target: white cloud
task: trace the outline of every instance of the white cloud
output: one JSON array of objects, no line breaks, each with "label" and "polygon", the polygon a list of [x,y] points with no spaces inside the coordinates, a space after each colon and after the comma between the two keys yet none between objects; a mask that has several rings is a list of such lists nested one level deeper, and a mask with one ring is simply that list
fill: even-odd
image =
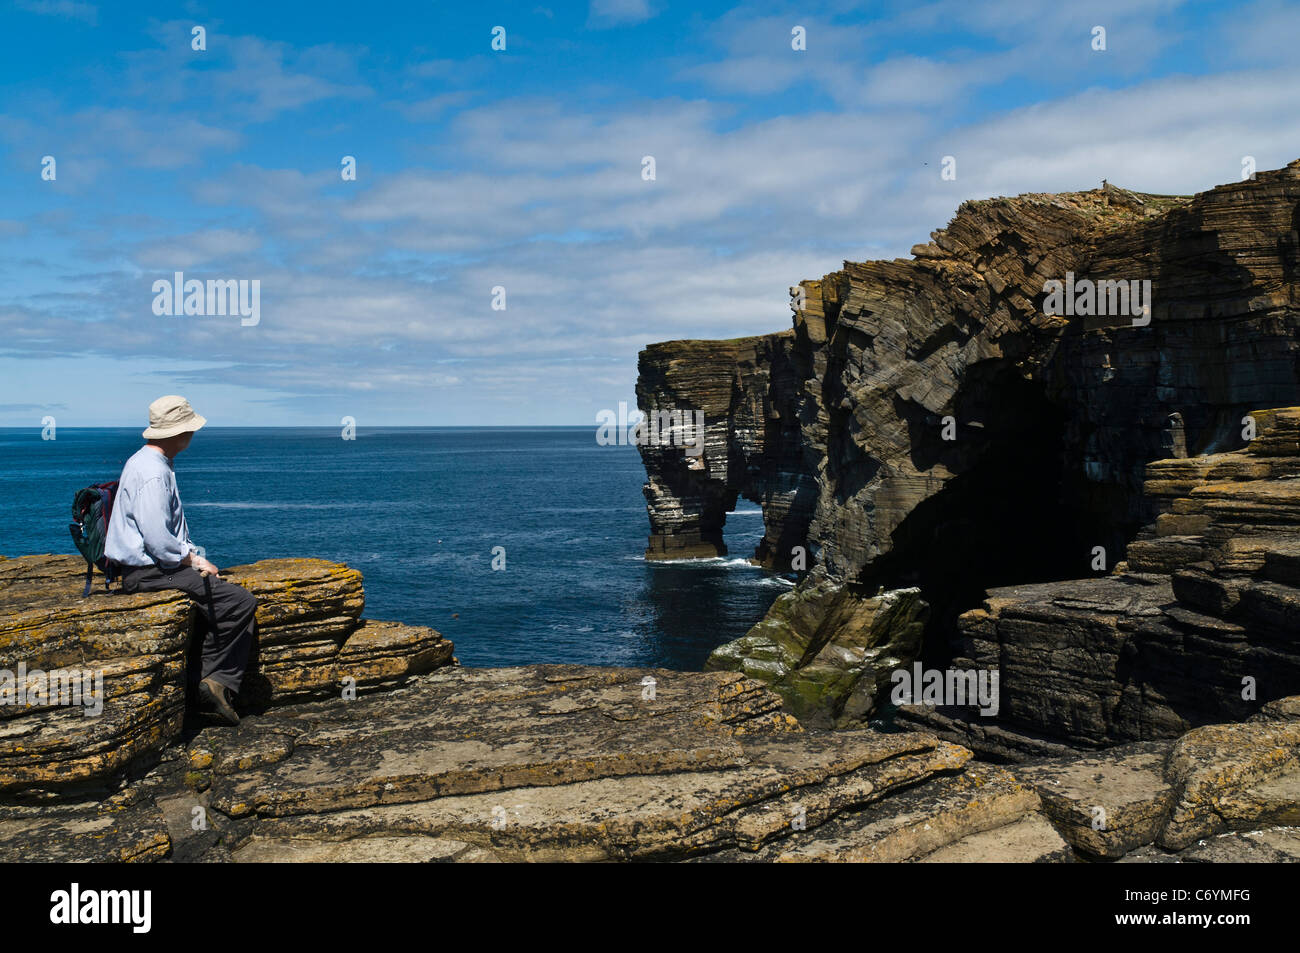
[{"label": "white cloud", "polygon": [[80,21],[92,26],[97,24],[98,8],[93,4],[68,0],[17,0],[16,5],[19,9],[36,14]]},{"label": "white cloud", "polygon": [[[1261,55],[1258,66],[1142,80],[1135,47],[1157,52],[1183,38],[1162,20],[1180,9],[1178,3],[1106,0],[1083,16],[1061,4],[1040,5],[1030,17],[1019,3],[942,3],[905,7],[894,21],[844,27],[828,16],[729,15],[702,27],[719,40],[720,56],[708,65],[674,63],[676,76],[705,81],[733,98],[723,102],[675,97],[612,99],[533,95],[488,99],[477,84],[483,57],[464,66],[431,59],[398,71],[406,99],[385,90],[382,101],[417,121],[409,151],[372,149],[355,183],[341,183],[332,147],[315,172],[246,160],[159,198],[138,221],[53,208],[30,220],[7,211],[15,226],[58,239],[84,270],[62,266],[33,290],[11,283],[0,302],[0,352],[40,359],[92,349],[115,367],[202,355],[206,364],[185,370],[195,380],[257,395],[290,423],[325,406],[390,422],[580,422],[632,395],[637,350],[656,340],[761,334],[788,327],[787,286],[857,260],[903,256],[970,197],[1093,188],[1103,179],[1147,192],[1192,192],[1239,178],[1241,155],[1255,155],[1262,170],[1296,159],[1300,114],[1293,95],[1300,67],[1278,55],[1245,20],[1223,34],[1226,56]],[[171,47],[132,62],[136,74],[221,103],[220,119],[126,105],[37,121],[0,118],[0,137],[29,151],[103,141],[105,151],[83,150],[83,160],[177,169],[258,139],[243,126],[317,102],[367,95],[349,51],[323,47],[308,55],[252,39],[229,43],[204,76]],[[262,279],[262,323],[250,329],[211,318],[158,318],[150,313],[152,271],[178,268]],[[916,53],[897,40],[902,31],[937,24],[986,38],[977,49]],[[818,93],[817,106],[769,117],[762,97],[797,87]],[[969,108],[981,92],[1020,81],[1034,105]],[[1279,31],[1289,23],[1287,8],[1266,1],[1251,8],[1254,22]],[[1109,59],[1094,58],[1085,41],[1093,21],[1108,23]],[[788,51],[791,22],[809,26],[809,53]],[[940,179],[940,159],[957,156],[958,180]],[[491,288],[507,287],[508,311],[490,309]],[[645,154],[656,157],[657,180],[640,177]],[[24,280],[32,269],[11,260],[8,274]],[[182,148],[160,134],[187,128]],[[86,333],[93,320],[120,333]],[[1075,85],[1050,86],[1065,74]]]},{"label": "white cloud", "polygon": [[468,91],[456,91],[440,94],[409,103],[393,103],[409,121],[424,122],[438,120],[455,107],[464,105],[472,99],[473,94]]},{"label": "white cloud", "polygon": [[198,52],[191,49],[192,20],[155,23],[150,31],[157,47],[121,54],[127,63],[126,88],[131,95],[155,104],[162,103],[193,111],[197,105],[241,123],[268,121],[283,113],[326,100],[362,100],[374,93],[360,78],[357,64],[361,51],[328,43],[296,50],[288,44],[253,36],[224,34],[219,23],[208,21],[207,50]]},{"label": "white cloud", "polygon": [[656,11],[652,10],[649,0],[590,0],[588,25],[597,28],[603,28],[641,23],[655,16]]},{"label": "white cloud", "polygon": [[228,229],[211,229],[187,234],[170,236],[160,241],[148,243],[137,249],[133,259],[142,268],[163,271],[180,270],[230,259],[235,256],[248,256],[262,245],[261,239],[251,232]]},{"label": "white cloud", "polygon": [[1213,52],[1226,52],[1239,61],[1254,65],[1291,63],[1295,61],[1297,43],[1300,43],[1300,7],[1289,0],[1262,0],[1256,3],[1243,5],[1228,22],[1222,33],[1212,38],[1209,44]]}]

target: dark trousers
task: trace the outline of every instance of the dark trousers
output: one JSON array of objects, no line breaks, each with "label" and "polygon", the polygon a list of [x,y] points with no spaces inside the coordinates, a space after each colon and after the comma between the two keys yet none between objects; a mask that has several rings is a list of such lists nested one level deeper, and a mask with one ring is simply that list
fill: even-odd
[{"label": "dark trousers", "polygon": [[234,692],[239,691],[255,637],[256,597],[242,587],[215,576],[204,576],[191,567],[179,567],[170,571],[154,566],[141,567],[121,566],[122,591],[129,594],[174,589],[182,590],[189,595],[207,623],[201,654],[201,679],[211,678]]}]

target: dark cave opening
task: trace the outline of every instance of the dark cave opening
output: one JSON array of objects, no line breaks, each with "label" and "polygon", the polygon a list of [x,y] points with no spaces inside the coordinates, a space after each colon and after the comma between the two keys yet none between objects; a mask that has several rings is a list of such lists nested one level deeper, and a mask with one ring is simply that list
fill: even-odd
[{"label": "dark cave opening", "polygon": [[[959,614],[981,604],[988,588],[1099,575],[1091,567],[1094,546],[1105,545],[1108,568],[1118,556],[1124,539],[1103,534],[1088,516],[1097,501],[1084,500],[1085,481],[1067,478],[1063,470],[1065,426],[1064,413],[1049,400],[1041,383],[1026,380],[1014,368],[991,368],[985,386],[971,389],[980,399],[957,409],[960,436],[949,448],[931,442],[918,449],[923,455],[951,462],[958,472],[938,494],[918,504],[893,533],[893,549],[861,579],[869,588],[919,586],[932,608],[921,659],[928,667],[946,667],[952,658]],[[939,440],[937,427],[923,428],[926,441]]]}]

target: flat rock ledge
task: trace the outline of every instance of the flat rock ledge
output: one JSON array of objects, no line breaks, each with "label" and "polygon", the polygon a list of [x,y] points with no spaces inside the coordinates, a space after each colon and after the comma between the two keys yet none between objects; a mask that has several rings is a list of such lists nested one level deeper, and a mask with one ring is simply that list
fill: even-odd
[{"label": "flat rock ledge", "polygon": [[[1295,802],[1300,701],[1258,723],[1200,728],[1163,753],[1142,751],[1104,771],[1088,763],[1006,768],[974,761],[970,750],[923,731],[809,730],[782,709],[780,695],[739,673],[553,666],[477,669],[448,666],[383,692],[269,708],[232,728],[212,726],[165,746],[155,764],[105,795],[35,799],[9,796],[0,806],[0,861],[336,862],[340,861],[507,862],[513,861],[1056,862],[1110,858],[1162,861],[1215,846],[1239,860],[1300,858]],[[1110,805],[1111,836],[1094,837],[1092,804]]]}]

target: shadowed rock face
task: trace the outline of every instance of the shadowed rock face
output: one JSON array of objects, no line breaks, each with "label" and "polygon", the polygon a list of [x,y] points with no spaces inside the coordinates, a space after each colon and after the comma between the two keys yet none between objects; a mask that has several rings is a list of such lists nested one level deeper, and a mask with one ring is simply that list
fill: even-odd
[{"label": "shadowed rock face", "polygon": [[[1241,418],[1252,409],[1300,404],[1300,285],[1300,162],[1188,198],[1133,194],[1114,189],[969,202],[909,260],[857,263],[801,286],[792,331],[735,342],[668,342],[641,353],[640,406],[647,412],[701,407],[713,426],[702,467],[683,467],[679,449],[643,447],[651,528],[649,552],[693,551],[692,532],[719,539],[726,503],[741,495],[764,506],[766,533],[759,555],[768,566],[788,567],[793,547],[806,546],[814,576],[866,588],[919,586],[932,611],[924,652],[928,662],[947,663],[958,614],[981,602],[987,589],[1089,576],[1096,546],[1105,550],[1108,569],[1155,512],[1142,490],[1145,466],[1158,459],[1242,448]],[[1058,316],[1044,312],[1046,281],[1151,281],[1151,319],[1125,314]]]},{"label": "shadowed rock face", "polygon": [[1046,735],[1088,747],[1177,736],[1197,725],[1251,717],[1265,703],[1300,691],[1300,407],[1252,412],[1257,435],[1244,451],[1157,461],[1147,467],[1146,496],[1159,514],[1127,549],[1127,560],[1107,577],[992,589],[982,608],[968,611],[959,620],[956,666],[1000,670],[1002,702],[997,731],[990,731],[967,709],[928,711],[910,706],[903,712],[906,722],[940,729],[980,750],[1010,758],[1052,750],[1032,738]]},{"label": "shadowed rock face", "polygon": [[[137,761],[151,759],[180,734],[185,714],[187,655],[203,624],[187,596],[176,591],[133,595],[97,588],[83,599],[84,562],[79,557],[43,555],[0,560],[0,672],[11,673],[6,704],[0,704],[0,792],[63,788],[110,779]],[[338,692],[347,684],[362,690],[393,684],[451,662],[452,645],[432,629],[359,619],[364,603],[361,573],[340,564],[314,559],[275,559],[226,570],[222,575],[256,594],[259,655],[240,692],[240,704],[253,709]],[[77,705],[50,705],[41,696],[19,705],[16,678],[21,666],[32,688],[46,683],[44,672],[76,673],[73,681],[59,687],[81,689]],[[92,712],[92,696],[101,698],[103,710]]]}]

